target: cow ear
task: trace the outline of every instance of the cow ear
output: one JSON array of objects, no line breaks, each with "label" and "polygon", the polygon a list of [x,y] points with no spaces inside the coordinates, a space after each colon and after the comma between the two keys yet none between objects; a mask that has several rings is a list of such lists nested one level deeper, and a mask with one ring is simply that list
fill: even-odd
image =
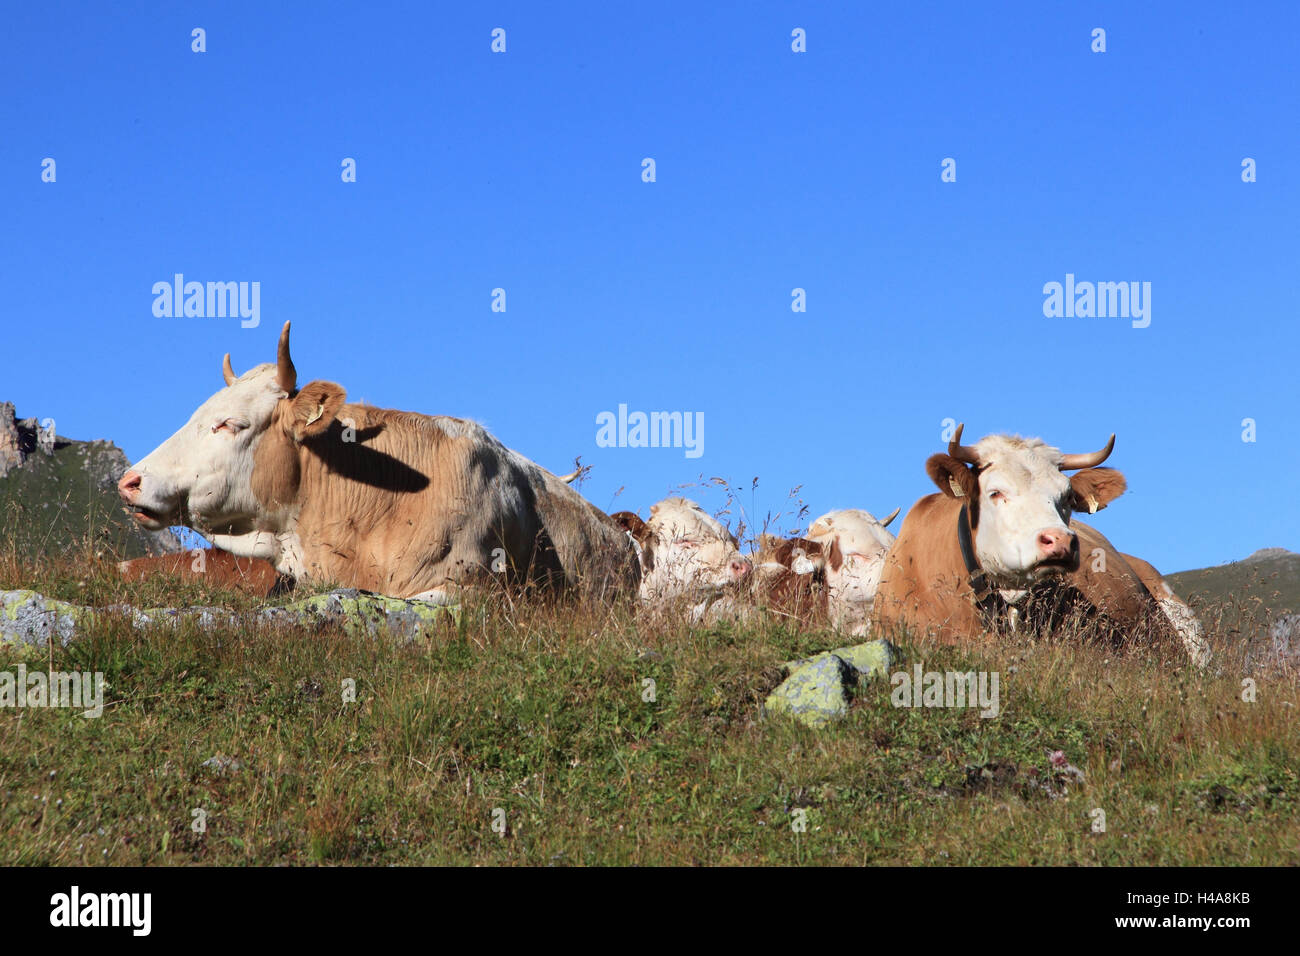
[{"label": "cow ear", "polygon": [[286,422],[286,429],[295,441],[300,441],[323,433],[331,424],[346,398],[346,391],[339,384],[323,381],[312,381],[302,388],[290,399],[290,413]]},{"label": "cow ear", "polygon": [[950,497],[964,497],[977,500],[979,491],[978,479],[970,466],[946,454],[939,453],[931,456],[926,463],[926,472],[941,491]]},{"label": "cow ear", "polygon": [[1070,477],[1072,493],[1071,507],[1074,511],[1084,513],[1094,513],[1104,508],[1123,493],[1127,486],[1126,479],[1120,471],[1112,468],[1089,468],[1077,472]]},{"label": "cow ear", "polygon": [[647,527],[646,522],[633,512],[627,511],[620,511],[609,516],[635,538],[640,540],[644,537]]}]

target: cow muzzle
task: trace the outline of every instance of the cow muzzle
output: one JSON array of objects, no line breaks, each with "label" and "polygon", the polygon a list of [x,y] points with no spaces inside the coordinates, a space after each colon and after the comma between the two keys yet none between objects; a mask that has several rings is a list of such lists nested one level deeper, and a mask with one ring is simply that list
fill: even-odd
[{"label": "cow muzzle", "polygon": [[167,527],[172,513],[175,509],[160,509],[142,501],[143,475],[130,469],[122,477],[117,486],[119,495],[131,516],[137,523],[151,530],[157,530]]},{"label": "cow muzzle", "polygon": [[1038,551],[1039,567],[1045,570],[1068,570],[1077,565],[1078,559],[1078,540],[1074,532],[1064,528],[1046,528],[1038,533],[1036,542]]},{"label": "cow muzzle", "polygon": [[753,570],[752,562],[745,558],[741,557],[732,560],[729,564],[728,570],[733,583],[741,584],[747,581],[751,575]]}]

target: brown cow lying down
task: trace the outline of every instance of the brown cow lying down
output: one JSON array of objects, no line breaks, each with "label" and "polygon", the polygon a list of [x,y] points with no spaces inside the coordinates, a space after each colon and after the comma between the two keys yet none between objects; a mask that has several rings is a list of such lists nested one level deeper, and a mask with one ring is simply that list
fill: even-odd
[{"label": "brown cow lying down", "polygon": [[885,562],[872,614],[875,627],[902,625],[952,644],[988,633],[1018,629],[1051,631],[1071,613],[1081,613],[1099,635],[1115,643],[1179,641],[1199,667],[1209,660],[1205,644],[1186,630],[1178,634],[1141,577],[1103,535],[1079,521],[1065,522],[1071,511],[1095,513],[1123,493],[1127,484],[1121,472],[1099,467],[1113,449],[1114,435],[1102,452],[1069,456],[1039,440],[997,435],[986,437],[974,446],[962,446],[960,425],[946,454],[932,455],[925,468],[941,492],[921,498],[909,513]]},{"label": "brown cow lying down", "polygon": [[259,558],[241,558],[218,549],[203,549],[196,552],[183,552],[119,562],[118,569],[124,580],[136,582],[155,575],[172,575],[202,580],[214,586],[238,590],[257,597],[268,597],[293,587],[293,579],[280,574],[269,562]]},{"label": "brown cow lying down", "polygon": [[299,581],[336,583],[395,597],[454,603],[464,588],[534,587],[599,599],[633,592],[638,582],[637,558],[622,529],[557,476],[506,447],[475,422],[347,403],[343,386],[319,379],[300,385],[289,347],[289,323],[284,323],[274,364],[261,364],[236,377],[228,354],[223,362],[224,387],[201,405],[176,433],[122,476],[118,493],[137,522],[150,529],[184,524],[210,537],[217,547],[243,557],[262,557]]}]

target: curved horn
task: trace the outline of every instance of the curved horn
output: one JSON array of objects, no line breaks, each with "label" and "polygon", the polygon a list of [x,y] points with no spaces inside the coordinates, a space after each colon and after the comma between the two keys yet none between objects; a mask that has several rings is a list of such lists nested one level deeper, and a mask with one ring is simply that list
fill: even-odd
[{"label": "curved horn", "polygon": [[558,476],[563,483],[568,484],[573,482],[576,478],[580,476],[582,469],[580,469],[563,476]]},{"label": "curved horn", "polygon": [[229,353],[226,353],[223,360],[223,369],[222,367],[224,381],[227,386],[231,385],[236,380],[237,376],[232,367]]},{"label": "curved horn", "polygon": [[953,438],[949,443],[948,453],[951,457],[971,465],[979,465],[979,454],[974,447],[960,445],[964,423],[957,425]]},{"label": "curved horn", "polygon": [[289,345],[290,321],[285,321],[279,340],[277,350],[277,383],[281,389],[291,394],[296,389],[296,370],[290,356]]},{"label": "curved horn", "polygon": [[896,507],[888,516],[879,522],[882,528],[886,527],[897,517],[900,512],[900,508]]},{"label": "curved horn", "polygon": [[1100,451],[1084,454],[1064,454],[1059,465],[1060,470],[1073,470],[1093,467],[1100,464],[1106,460],[1112,452],[1115,442],[1115,434],[1112,434],[1106,446]]}]

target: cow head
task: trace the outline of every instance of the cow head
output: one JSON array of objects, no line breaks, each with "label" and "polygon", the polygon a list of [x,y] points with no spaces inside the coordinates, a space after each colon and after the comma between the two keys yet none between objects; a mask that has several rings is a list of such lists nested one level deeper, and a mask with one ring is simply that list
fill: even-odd
[{"label": "cow head", "polygon": [[[1113,434],[1104,449],[1090,454],[1065,454],[1039,440],[997,435],[986,437],[973,446],[960,445],[962,426],[958,427],[947,453],[930,456],[926,464],[927,473],[945,495],[966,499],[976,561],[1000,588],[1025,588],[1042,577],[1077,569],[1080,560],[1077,538],[1068,525],[1072,511],[1095,513],[1123,493],[1127,483],[1118,470],[1096,467],[1110,455],[1116,438]],[[1083,469],[1068,477],[1063,472]]]},{"label": "cow head", "polygon": [[289,322],[285,323],[279,340],[276,363],[259,365],[236,377],[227,354],[222,362],[225,387],[201,405],[182,428],[124,474],[118,485],[120,496],[138,523],[153,530],[180,523],[208,533],[242,534],[257,530],[281,530],[272,524],[291,502],[292,494],[254,478],[255,462],[274,460],[283,476],[285,459],[296,455],[296,448],[304,441],[327,430],[345,399],[344,388],[331,382],[315,381],[299,389],[296,385],[296,372],[289,353]]},{"label": "cow head", "polygon": [[886,555],[895,539],[887,529],[888,524],[898,515],[898,508],[881,522],[868,512],[858,509],[842,509],[822,515],[810,526],[807,537],[820,545],[824,558],[824,574],[835,604],[871,605],[882,574]]},{"label": "cow head", "polygon": [[736,540],[726,527],[702,510],[698,504],[683,498],[669,498],[651,507],[649,521],[629,512],[620,512],[611,516],[622,525],[636,543],[642,569],[641,597],[647,600],[706,595],[745,582],[751,573],[751,563],[741,555]]}]

